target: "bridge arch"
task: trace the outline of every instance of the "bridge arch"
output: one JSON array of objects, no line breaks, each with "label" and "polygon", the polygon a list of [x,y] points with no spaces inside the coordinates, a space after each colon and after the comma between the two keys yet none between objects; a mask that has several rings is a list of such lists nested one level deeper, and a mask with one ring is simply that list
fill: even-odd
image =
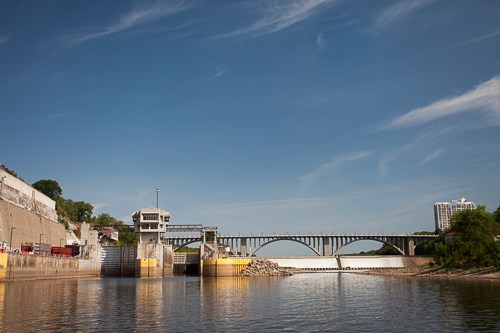
[{"label": "bridge arch", "polygon": [[181,248],[189,245],[195,243],[200,242],[200,239],[192,239],[194,240],[190,240],[186,242],[182,243],[179,245],[177,245],[173,246],[173,248],[174,252],[175,252]]},{"label": "bridge arch", "polygon": [[298,243],[305,246],[314,252],[317,256],[321,256],[321,255],[318,251],[318,250],[306,243],[297,239],[290,238],[286,238],[284,239],[273,239],[269,241],[262,244],[258,247],[250,254],[251,256],[255,255],[258,251],[267,245],[280,241],[290,241]]},{"label": "bridge arch", "polygon": [[339,246],[339,248],[334,251],[331,256],[333,256],[337,255],[339,251],[351,244],[360,241],[373,241],[388,245],[402,255],[405,255],[404,251],[400,248],[394,244],[380,239],[374,238],[368,238],[362,237],[364,238],[357,238],[347,242]]}]

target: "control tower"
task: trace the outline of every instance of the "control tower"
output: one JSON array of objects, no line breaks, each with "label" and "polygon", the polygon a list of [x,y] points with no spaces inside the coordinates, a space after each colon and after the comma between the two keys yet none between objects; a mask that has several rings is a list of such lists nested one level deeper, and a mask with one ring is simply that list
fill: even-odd
[{"label": "control tower", "polygon": [[134,231],[139,234],[139,243],[137,247],[136,277],[164,277],[173,273],[173,251],[171,246],[165,245],[161,242],[161,234],[166,232],[170,217],[170,212],[156,208],[142,208],[132,214],[132,219],[134,223]]},{"label": "control tower", "polygon": [[139,244],[160,243],[161,237],[161,233],[166,232],[167,226],[169,224],[170,214],[168,211],[162,210],[158,208],[143,208],[133,213],[132,218],[134,225],[134,231],[139,233]]}]

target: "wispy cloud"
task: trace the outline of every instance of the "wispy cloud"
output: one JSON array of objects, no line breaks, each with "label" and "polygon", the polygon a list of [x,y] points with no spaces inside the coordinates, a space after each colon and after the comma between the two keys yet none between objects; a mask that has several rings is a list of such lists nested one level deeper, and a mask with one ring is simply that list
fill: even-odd
[{"label": "wispy cloud", "polygon": [[61,112],[59,113],[55,113],[47,115],[43,118],[48,119],[54,119],[66,117],[71,113],[65,112]]},{"label": "wispy cloud", "polygon": [[[389,164],[401,156],[409,153],[423,146],[436,140],[442,136],[450,132],[455,128],[451,127],[447,127],[441,129],[437,131],[430,131],[420,135],[413,141],[406,144],[401,147],[391,150],[385,154],[379,163],[379,173],[382,175],[387,174],[389,170]],[[439,155],[437,155],[427,160],[427,162]]]},{"label": "wispy cloud", "polygon": [[0,36],[0,45],[1,45],[9,41],[9,37],[4,36]]},{"label": "wispy cloud", "polygon": [[326,49],[326,41],[324,35],[324,33],[319,33],[316,37],[316,43],[317,47],[320,52],[324,52]]},{"label": "wispy cloud", "polygon": [[316,170],[305,175],[300,177],[299,180],[302,186],[307,188],[314,182],[318,179],[333,172],[336,169],[342,165],[365,157],[372,153],[369,151],[360,151],[341,155],[334,158],[330,161],[320,166]]},{"label": "wispy cloud", "polygon": [[111,24],[106,27],[69,36],[68,39],[71,43],[78,44],[86,41],[111,35],[126,31],[142,24],[146,24],[155,21],[164,17],[170,15],[183,11],[190,7],[181,0],[176,1],[158,2],[149,3],[151,2],[141,3],[132,9],[131,11],[124,15],[117,21]]},{"label": "wispy cloud", "polygon": [[386,129],[391,128],[406,127],[418,125],[430,122],[442,118],[466,112],[477,112],[479,111],[486,112],[486,117],[489,118],[489,125],[496,125],[500,124],[500,77],[496,76],[491,79],[479,85],[473,89],[461,95],[440,100],[424,107],[414,109],[407,113],[390,121],[384,128]]},{"label": "wispy cloud", "polygon": [[203,82],[210,81],[216,79],[220,77],[229,71],[229,67],[225,65],[219,67],[218,68],[217,66],[215,74],[207,78],[200,79],[199,82]]},{"label": "wispy cloud", "polygon": [[332,0],[288,0],[290,1],[274,2],[265,2],[271,5],[264,8],[262,13],[262,17],[249,26],[234,31],[218,37],[229,37],[245,35],[259,36],[274,33],[280,31],[305,20],[315,13],[321,7],[334,1]]},{"label": "wispy cloud", "polygon": [[500,36],[500,30],[497,30],[497,31],[478,37],[461,42],[456,44],[455,46],[462,46],[466,45],[473,44],[498,36]]},{"label": "wispy cloud", "polygon": [[443,154],[444,150],[443,149],[439,149],[433,152],[425,158],[419,163],[419,166],[421,166],[427,163]]},{"label": "wispy cloud", "polygon": [[378,27],[382,27],[387,25],[393,22],[401,19],[422,8],[426,6],[435,1],[436,0],[403,0],[392,6],[387,8],[378,15],[376,19],[375,25]]}]

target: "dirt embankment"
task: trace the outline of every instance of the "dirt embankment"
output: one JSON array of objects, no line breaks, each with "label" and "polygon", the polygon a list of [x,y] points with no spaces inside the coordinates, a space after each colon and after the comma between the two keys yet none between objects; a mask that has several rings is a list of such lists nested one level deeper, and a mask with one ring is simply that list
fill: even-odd
[{"label": "dirt embankment", "polygon": [[403,276],[429,277],[444,278],[461,278],[484,279],[489,279],[500,280],[500,268],[496,267],[487,268],[471,270],[455,269],[432,268],[427,265],[419,266],[389,269],[381,269],[366,271],[361,274],[374,275]]}]

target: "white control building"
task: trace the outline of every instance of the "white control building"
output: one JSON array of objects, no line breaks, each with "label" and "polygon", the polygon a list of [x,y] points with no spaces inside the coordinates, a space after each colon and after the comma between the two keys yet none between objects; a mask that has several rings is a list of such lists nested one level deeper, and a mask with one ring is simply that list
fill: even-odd
[{"label": "white control building", "polygon": [[170,212],[156,208],[143,208],[133,213],[132,217],[134,224],[134,231],[139,233],[139,244],[156,243],[160,243],[161,239],[161,233],[165,233],[170,217]]}]

